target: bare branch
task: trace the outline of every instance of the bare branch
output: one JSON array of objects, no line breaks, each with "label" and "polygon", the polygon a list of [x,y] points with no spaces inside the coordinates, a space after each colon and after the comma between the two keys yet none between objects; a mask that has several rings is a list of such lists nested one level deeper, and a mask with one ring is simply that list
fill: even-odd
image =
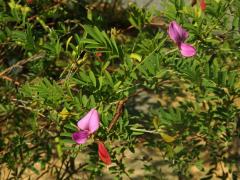
[{"label": "bare branch", "polygon": [[29,62],[31,62],[42,58],[46,55],[45,54],[44,52],[39,52],[41,53],[38,53],[33,56],[29,58],[18,61],[17,63],[13,65],[8,68],[7,68],[1,72],[0,73],[0,78],[3,78],[3,74],[4,75],[9,72],[13,69],[17,67],[21,66]]}]

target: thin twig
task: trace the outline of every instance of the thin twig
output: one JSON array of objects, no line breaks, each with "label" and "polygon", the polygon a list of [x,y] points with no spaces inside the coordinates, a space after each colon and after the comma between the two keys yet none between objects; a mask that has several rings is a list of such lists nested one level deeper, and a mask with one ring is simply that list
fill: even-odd
[{"label": "thin twig", "polygon": [[11,71],[11,70],[15,68],[23,65],[29,62],[31,62],[39,59],[44,57],[45,55],[45,53],[41,52],[39,53],[38,53],[33,56],[29,58],[18,61],[17,63],[13,65],[8,68],[7,68],[1,72],[0,73],[0,78],[4,78],[2,76],[7,73]]},{"label": "thin twig", "polygon": [[144,89],[140,89],[140,90],[123,99],[119,101],[118,102],[117,104],[115,113],[108,127],[108,130],[107,131],[109,132],[117,122],[121,115],[122,115],[125,103],[127,102],[129,98],[135,96],[144,91]]},{"label": "thin twig", "polygon": [[36,180],[38,180],[42,178],[45,174],[49,172],[49,169],[45,170],[45,171],[41,173],[42,174],[37,177],[36,176]]},{"label": "thin twig", "polygon": [[7,76],[3,75],[1,78],[3,79],[11,82],[18,86],[19,85],[21,84],[17,81],[16,81],[13,79]]},{"label": "thin twig", "polygon": [[75,175],[73,174],[78,172],[83,168],[89,164],[87,163],[83,163],[85,164],[80,164],[78,168],[71,173],[70,172],[66,178],[62,177],[65,179],[63,180],[67,180],[70,179],[72,175]]},{"label": "thin twig", "polygon": [[[27,107],[24,105],[18,105],[18,107],[23,108],[26,110],[27,110],[31,112],[35,111],[32,109],[33,108]],[[43,114],[39,112],[37,112],[38,115],[44,118],[45,118],[47,117]]]},{"label": "thin twig", "polygon": [[192,6],[196,5],[197,4],[197,0],[192,0],[191,5]]},{"label": "thin twig", "polygon": [[220,166],[222,170],[222,176],[225,177],[225,175],[227,175],[227,173],[225,173],[225,171],[221,160],[220,162]]},{"label": "thin twig", "polygon": [[124,106],[124,105],[128,99],[129,98],[124,98],[126,99],[120,100],[117,104],[117,106],[116,111],[113,118],[112,119],[111,123],[109,124],[108,131],[109,132],[116,123],[121,115],[122,115],[123,110]]}]

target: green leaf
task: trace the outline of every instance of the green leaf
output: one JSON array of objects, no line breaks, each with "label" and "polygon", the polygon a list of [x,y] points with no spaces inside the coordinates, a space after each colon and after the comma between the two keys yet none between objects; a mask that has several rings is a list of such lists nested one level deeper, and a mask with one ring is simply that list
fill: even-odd
[{"label": "green leaf", "polygon": [[89,44],[93,44],[100,45],[100,43],[92,39],[84,38],[86,39],[82,39],[81,38],[80,43]]},{"label": "green leaf", "polygon": [[103,76],[99,76],[98,78],[99,84],[99,89],[101,89],[102,88],[104,79]]},{"label": "green leaf", "polygon": [[83,95],[81,101],[82,99],[82,103],[84,107],[87,107],[88,101],[88,99],[86,95]]},{"label": "green leaf", "polygon": [[88,34],[92,37],[94,38],[94,40],[100,43],[102,42],[102,38],[98,36],[98,35],[95,30],[94,27],[93,27],[89,25],[84,25],[83,27]]},{"label": "green leaf", "polygon": [[96,79],[94,74],[90,69],[89,74],[89,76],[94,86],[95,88],[96,86]]},{"label": "green leaf", "polygon": [[105,44],[107,46],[106,40],[105,39],[103,35],[100,31],[95,25],[93,28],[93,29],[96,33],[99,39],[101,39],[101,42]]},{"label": "green leaf", "polygon": [[76,125],[75,125],[71,123],[67,124],[63,127],[70,130],[75,131],[77,130]]},{"label": "green leaf", "polygon": [[163,140],[168,143],[171,143],[175,141],[177,136],[171,136],[165,133],[161,132],[160,133],[160,134]]},{"label": "green leaf", "polygon": [[[72,137],[72,133],[65,132],[61,132],[63,133],[60,133],[60,136],[68,137]],[[76,132],[76,129],[75,130]]]},{"label": "green leaf", "polygon": [[113,88],[114,84],[112,78],[108,71],[105,70],[104,73],[105,75],[108,80],[109,83]]}]

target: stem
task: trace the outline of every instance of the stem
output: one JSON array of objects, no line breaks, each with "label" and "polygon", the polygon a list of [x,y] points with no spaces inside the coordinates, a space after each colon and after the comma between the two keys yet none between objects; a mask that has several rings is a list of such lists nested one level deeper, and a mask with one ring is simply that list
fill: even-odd
[{"label": "stem", "polygon": [[139,132],[142,132],[154,134],[160,134],[156,131],[152,130],[153,131],[150,130],[142,129],[130,128],[131,130]]},{"label": "stem", "polygon": [[0,73],[0,77],[1,79],[3,75],[9,72],[13,69],[17,67],[21,66],[27,63],[27,62],[31,62],[42,58],[46,55],[45,54],[44,52],[39,52],[41,53],[38,53],[33,56],[29,58],[18,61],[17,63],[13,65],[8,68],[7,68],[1,72]]},{"label": "stem", "polygon": [[148,55],[136,66],[135,67],[131,72],[131,73],[135,71],[139,66],[143,64],[144,61],[145,63],[145,60],[149,57],[154,53],[155,53],[155,50],[156,52],[159,47],[158,46]]}]

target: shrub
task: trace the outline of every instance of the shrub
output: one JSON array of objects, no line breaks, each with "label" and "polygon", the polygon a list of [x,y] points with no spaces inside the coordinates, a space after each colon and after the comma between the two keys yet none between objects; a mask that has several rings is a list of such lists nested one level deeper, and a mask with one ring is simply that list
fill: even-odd
[{"label": "shrub", "polygon": [[[240,5],[238,0],[223,0],[201,1],[191,4],[181,0],[162,1],[161,10],[148,10],[132,4],[125,8],[120,1],[103,2],[77,1],[62,1],[34,0],[6,1],[0,0],[0,108],[1,138],[0,149],[1,155],[0,160],[2,171],[6,166],[9,172],[8,178],[20,179],[30,170],[37,174],[39,179],[46,173],[50,173],[57,179],[68,179],[80,174],[82,178],[85,173],[89,179],[103,175],[104,163],[109,164],[108,172],[113,174],[118,180],[126,176],[131,177],[131,171],[124,160],[126,151],[135,152],[139,144],[144,147],[160,149],[165,160],[176,174],[184,179],[191,178],[191,167],[196,166],[203,174],[204,179],[216,176],[237,178],[239,174],[239,155],[237,143],[239,135],[239,102],[240,86],[239,81]],[[78,131],[77,122],[87,114],[93,107],[99,114],[100,128],[89,135],[85,143],[78,144],[72,139],[73,133]],[[169,25],[172,21],[178,24],[173,31],[181,34],[185,30],[189,37],[180,42],[169,36]],[[185,50],[181,43],[186,43],[197,52],[188,57],[183,56]],[[158,175],[153,174],[147,178],[161,179]],[[83,159],[77,160],[78,154],[85,154]],[[146,166],[153,173],[156,166]],[[217,171],[220,165],[223,169],[220,175]],[[207,168],[206,163],[212,164]],[[154,98],[154,102],[147,101]]]}]

